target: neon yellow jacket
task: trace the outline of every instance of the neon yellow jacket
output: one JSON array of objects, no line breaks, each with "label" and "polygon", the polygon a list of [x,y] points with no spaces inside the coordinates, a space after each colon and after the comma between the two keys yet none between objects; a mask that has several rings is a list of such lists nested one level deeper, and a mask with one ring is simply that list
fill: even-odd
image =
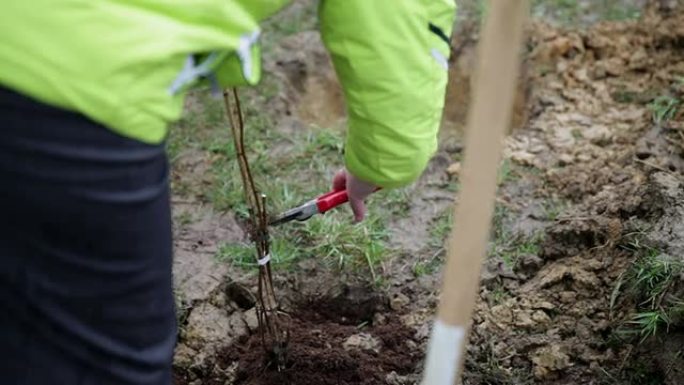
[{"label": "neon yellow jacket", "polygon": [[[160,143],[166,136],[169,123],[180,118],[186,89],[206,79],[214,79],[222,86],[257,84],[260,78],[259,22],[282,8],[289,0],[196,0],[192,1],[146,0],[4,0],[0,6],[0,83],[45,103],[79,112],[121,134],[149,143]],[[348,169],[358,177],[386,188],[409,184],[421,173],[435,149],[447,78],[446,62],[449,52],[448,40],[455,12],[454,0],[320,0],[321,31],[345,93],[349,116],[349,127],[345,158]]]}]

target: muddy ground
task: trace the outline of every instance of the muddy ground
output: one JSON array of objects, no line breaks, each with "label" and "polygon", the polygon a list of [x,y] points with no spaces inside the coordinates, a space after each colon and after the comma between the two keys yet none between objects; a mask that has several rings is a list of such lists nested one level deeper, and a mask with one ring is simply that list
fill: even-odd
[{"label": "muddy ground", "polygon": [[[529,28],[516,108],[499,177],[499,191],[488,258],[483,265],[480,290],[466,362],[464,384],[684,384],[684,312],[678,313],[684,293],[684,138],[684,108],[678,108],[684,98],[684,7],[676,1],[651,1],[638,19],[589,23],[580,29],[535,20]],[[293,264],[274,264],[277,291],[291,336],[287,365],[280,371],[274,370],[260,350],[254,301],[255,270],[235,262],[230,245],[247,243],[239,210],[217,204],[209,191],[226,176],[215,171],[222,153],[212,145],[187,146],[174,152],[175,273],[181,335],[175,358],[176,384],[418,384],[430,324],[437,301],[444,237],[451,225],[449,214],[458,185],[463,132],[477,32],[472,23],[461,19],[457,27],[440,149],[419,181],[395,196],[391,207],[380,204],[386,257],[371,264],[372,270],[325,263],[323,258],[293,258]],[[266,69],[270,74],[259,89],[244,92],[244,98],[265,112],[270,138],[344,127],[344,101],[315,27],[310,1],[298,1],[280,17],[298,22],[275,28],[285,36],[267,42]],[[186,109],[203,118],[184,122],[178,129],[204,139],[226,129],[219,109],[206,107],[204,98],[192,97]],[[644,260],[666,263],[673,278],[659,286],[658,298],[647,304],[630,280]],[[296,146],[281,139],[267,143],[267,162],[288,157]],[[641,314],[667,314],[652,336],[636,321]],[[274,234],[275,239],[302,235],[299,227]],[[294,181],[321,177],[312,170],[310,175],[292,175]],[[319,172],[329,176],[339,164],[339,159]],[[300,242],[335,242],[324,236]],[[349,213],[338,212],[336,219],[349,221]],[[310,198],[295,193],[294,201]],[[256,179],[270,177],[256,171]]]}]

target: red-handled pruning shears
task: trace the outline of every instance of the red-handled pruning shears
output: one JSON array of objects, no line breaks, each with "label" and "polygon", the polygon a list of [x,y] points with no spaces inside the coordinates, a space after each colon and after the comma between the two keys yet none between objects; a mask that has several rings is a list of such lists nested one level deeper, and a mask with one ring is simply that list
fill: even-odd
[{"label": "red-handled pruning shears", "polygon": [[316,214],[322,214],[349,201],[346,189],[339,191],[332,191],[323,195],[300,206],[287,211],[269,224],[273,226],[278,225],[295,220],[300,221],[304,221]]}]

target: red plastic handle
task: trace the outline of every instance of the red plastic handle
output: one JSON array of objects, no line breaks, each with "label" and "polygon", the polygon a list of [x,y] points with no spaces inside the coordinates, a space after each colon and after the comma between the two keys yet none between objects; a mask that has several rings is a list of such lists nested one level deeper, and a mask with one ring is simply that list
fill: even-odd
[{"label": "red plastic handle", "polygon": [[[319,213],[322,214],[338,206],[348,202],[348,195],[346,190],[342,190],[338,191],[332,191],[325,194],[317,198],[316,201],[317,208]],[[374,192],[381,190],[381,188],[376,188]]]},{"label": "red plastic handle", "polygon": [[348,202],[348,196],[346,190],[342,190],[338,191],[333,191],[325,194],[316,199],[316,203],[318,210],[318,212],[322,214],[338,206]]}]

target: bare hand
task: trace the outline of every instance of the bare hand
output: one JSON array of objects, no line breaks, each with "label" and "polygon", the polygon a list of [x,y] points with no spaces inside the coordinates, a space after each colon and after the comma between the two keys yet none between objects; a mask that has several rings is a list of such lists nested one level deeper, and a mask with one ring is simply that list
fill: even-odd
[{"label": "bare hand", "polygon": [[338,191],[346,189],[348,196],[350,205],[354,214],[355,220],[357,222],[361,222],[364,218],[367,212],[365,204],[365,199],[378,188],[377,187],[367,182],[360,180],[350,173],[345,168],[336,173],[333,180],[333,190]]}]

